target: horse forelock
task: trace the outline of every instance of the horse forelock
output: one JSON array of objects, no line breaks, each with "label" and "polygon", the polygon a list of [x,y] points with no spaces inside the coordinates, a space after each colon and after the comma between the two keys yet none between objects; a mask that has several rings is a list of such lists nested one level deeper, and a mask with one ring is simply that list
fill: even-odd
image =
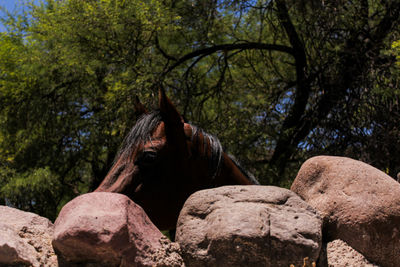
[{"label": "horse forelock", "polygon": [[120,158],[127,160],[133,153],[136,148],[142,144],[147,143],[145,142],[151,141],[151,136],[153,132],[156,128],[162,121],[162,116],[160,110],[156,110],[149,113],[141,115],[137,121],[128,134],[125,138],[115,160],[115,162]]}]

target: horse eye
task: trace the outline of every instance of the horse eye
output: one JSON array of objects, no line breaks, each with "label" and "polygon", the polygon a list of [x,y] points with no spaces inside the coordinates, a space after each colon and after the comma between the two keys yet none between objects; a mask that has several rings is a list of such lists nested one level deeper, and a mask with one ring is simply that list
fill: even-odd
[{"label": "horse eye", "polygon": [[157,153],[153,151],[143,151],[138,157],[135,161],[135,164],[140,166],[141,165],[150,165],[154,163],[156,161],[157,157]]}]

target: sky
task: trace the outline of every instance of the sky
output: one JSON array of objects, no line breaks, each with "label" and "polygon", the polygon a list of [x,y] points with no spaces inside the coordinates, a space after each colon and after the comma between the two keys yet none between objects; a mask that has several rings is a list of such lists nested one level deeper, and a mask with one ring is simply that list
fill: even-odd
[{"label": "sky", "polygon": [[[0,5],[1,7],[5,7],[9,12],[10,10],[12,14],[13,12],[14,11],[18,11],[21,7],[22,0],[0,0]],[[5,29],[4,25],[0,22],[0,32],[5,31]],[[0,9],[0,17],[4,16],[4,14]],[[36,3],[37,3],[41,2],[38,0],[33,1]]]}]

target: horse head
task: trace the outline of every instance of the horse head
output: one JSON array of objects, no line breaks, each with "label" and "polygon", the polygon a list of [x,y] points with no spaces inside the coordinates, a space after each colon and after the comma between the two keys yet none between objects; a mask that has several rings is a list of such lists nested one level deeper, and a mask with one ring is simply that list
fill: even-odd
[{"label": "horse head", "polygon": [[142,207],[156,226],[162,230],[174,229],[180,211],[186,199],[193,193],[199,190],[223,185],[242,184],[257,184],[256,180],[246,173],[231,157],[224,153],[218,139],[195,126],[186,123],[175,107],[166,95],[164,89],[159,90],[159,110],[148,112],[140,102],[136,102],[136,111],[142,114],[125,139],[111,169],[96,191],[115,192],[125,194]]}]

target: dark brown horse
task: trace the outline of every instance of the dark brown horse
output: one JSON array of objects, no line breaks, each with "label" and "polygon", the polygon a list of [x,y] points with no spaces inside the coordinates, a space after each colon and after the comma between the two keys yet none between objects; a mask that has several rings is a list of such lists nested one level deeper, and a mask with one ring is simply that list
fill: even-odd
[{"label": "dark brown horse", "polygon": [[243,185],[258,184],[256,180],[245,172],[232,158],[222,151],[221,144],[217,138],[192,125],[185,123],[182,117],[167,97],[163,89],[159,91],[159,110],[148,113],[139,102],[135,108],[143,114],[125,139],[120,151],[113,166],[106,177],[96,191],[115,192],[125,194],[144,209],[154,224],[161,230],[174,229],[180,211],[186,199],[193,193],[199,190],[218,186],[239,184]]}]

